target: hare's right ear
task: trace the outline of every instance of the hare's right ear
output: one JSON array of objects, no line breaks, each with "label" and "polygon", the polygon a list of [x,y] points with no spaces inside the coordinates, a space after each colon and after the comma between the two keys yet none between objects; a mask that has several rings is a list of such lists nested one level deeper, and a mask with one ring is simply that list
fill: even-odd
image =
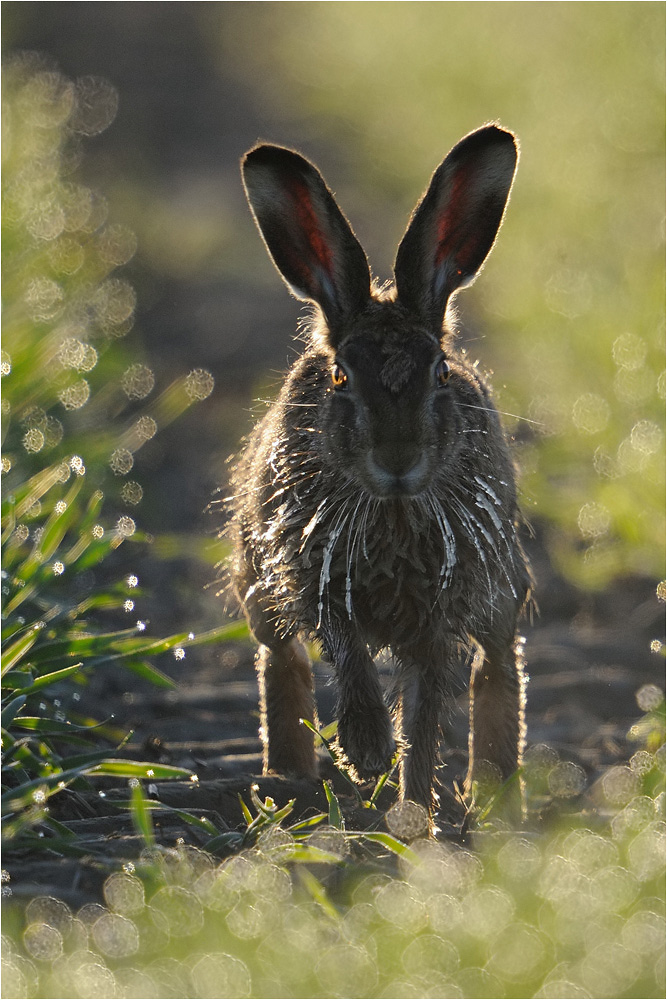
[{"label": "hare's right ear", "polygon": [[467,135],[450,152],[435,172],[427,192],[416,209],[398,250],[394,269],[398,300],[411,311],[422,317],[430,325],[441,327],[449,296],[473,280],[491,249],[502,220],[517,164],[518,152],[513,134],[492,124]]},{"label": "hare's right ear", "polygon": [[291,291],[300,299],[312,300],[320,306],[330,326],[336,326],[363,307],[370,297],[370,271],[366,256],[320,174],[312,164],[294,151],[273,145],[260,145],[248,152],[242,162],[243,179],[249,203],[270,255]]}]

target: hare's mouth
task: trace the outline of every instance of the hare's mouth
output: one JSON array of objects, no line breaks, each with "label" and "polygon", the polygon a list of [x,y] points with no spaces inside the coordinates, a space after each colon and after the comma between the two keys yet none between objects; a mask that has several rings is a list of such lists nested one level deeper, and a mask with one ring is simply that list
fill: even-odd
[{"label": "hare's mouth", "polygon": [[420,451],[409,455],[401,455],[400,451],[390,456],[380,456],[373,452],[368,453],[366,464],[369,490],[378,498],[411,497],[419,495],[427,487],[428,465],[426,452]]}]

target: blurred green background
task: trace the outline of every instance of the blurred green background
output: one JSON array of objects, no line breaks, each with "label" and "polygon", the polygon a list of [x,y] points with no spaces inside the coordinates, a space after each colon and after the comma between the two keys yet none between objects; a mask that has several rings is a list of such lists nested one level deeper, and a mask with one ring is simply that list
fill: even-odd
[{"label": "blurred green background", "polygon": [[664,472],[664,4],[650,3],[20,3],[3,3],[4,65],[25,49],[43,54],[42,71],[57,68],[70,80],[104,77],[113,87],[105,109],[112,126],[86,139],[84,157],[72,145],[70,169],[107,198],[114,221],[137,238],[114,258],[137,294],[131,338],[158,383],[168,385],[188,370],[211,372],[217,388],[197,407],[197,418],[175,422],[141,449],[141,524],[149,531],[213,530],[202,510],[226,475],[225,460],[252,421],[252,401],[273,392],[295,349],[291,339],[299,310],[272,269],[244,203],[237,160],[259,138],[297,147],[319,164],[368,252],[376,276],[386,280],[409,213],[441,158],[463,134],[493,119],[518,133],[523,154],[502,236],[480,281],[459,297],[461,336],[486,369],[494,371],[493,389],[516,444],[525,514],[542,528],[553,560],[569,577],[590,586],[603,586],[612,576],[632,572],[663,576]]}]

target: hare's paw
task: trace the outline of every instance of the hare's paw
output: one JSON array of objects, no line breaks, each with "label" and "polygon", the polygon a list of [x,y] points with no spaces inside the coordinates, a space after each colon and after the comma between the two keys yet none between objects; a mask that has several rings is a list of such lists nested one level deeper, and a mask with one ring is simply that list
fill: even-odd
[{"label": "hare's paw", "polygon": [[375,708],[344,712],[338,721],[338,745],[341,752],[342,762],[361,781],[371,779],[387,772],[391,767],[396,751],[392,722],[386,707],[383,705]]}]

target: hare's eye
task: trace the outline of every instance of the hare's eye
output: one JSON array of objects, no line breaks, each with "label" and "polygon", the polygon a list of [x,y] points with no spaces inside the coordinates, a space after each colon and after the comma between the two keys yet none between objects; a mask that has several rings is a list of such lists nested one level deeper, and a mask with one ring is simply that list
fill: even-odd
[{"label": "hare's eye", "polygon": [[338,390],[347,388],[348,377],[341,365],[335,364],[332,369],[331,373],[331,377],[334,388],[338,389]]},{"label": "hare's eye", "polygon": [[449,379],[451,372],[450,366],[445,359],[441,359],[437,364],[435,370],[436,383],[439,387],[446,385]]}]

